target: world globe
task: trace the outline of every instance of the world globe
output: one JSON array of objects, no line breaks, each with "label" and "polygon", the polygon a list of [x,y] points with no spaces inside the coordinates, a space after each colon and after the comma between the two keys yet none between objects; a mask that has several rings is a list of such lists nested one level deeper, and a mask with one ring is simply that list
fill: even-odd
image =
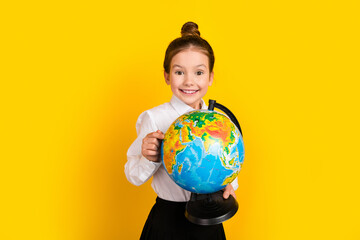
[{"label": "world globe", "polygon": [[161,154],[162,162],[168,174],[175,183],[184,189],[194,193],[206,194],[216,192],[222,189],[236,178],[241,168],[244,158],[244,144],[241,134],[237,128],[228,117],[221,113],[210,110],[195,110],[180,116],[169,128],[166,132],[161,147]]}]

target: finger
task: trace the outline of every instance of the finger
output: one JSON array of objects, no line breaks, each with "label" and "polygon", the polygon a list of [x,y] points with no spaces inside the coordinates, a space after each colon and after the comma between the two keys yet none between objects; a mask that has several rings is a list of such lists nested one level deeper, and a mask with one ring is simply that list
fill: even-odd
[{"label": "finger", "polygon": [[229,190],[225,190],[223,194],[223,198],[225,199],[229,199],[228,198],[230,194],[230,191]]},{"label": "finger", "polygon": [[147,142],[152,143],[157,143],[155,144],[160,145],[161,142],[164,138],[163,134],[154,133],[154,134],[147,138],[146,139]]},{"label": "finger", "polygon": [[143,143],[142,148],[144,150],[150,150],[159,151],[160,149],[158,145],[153,143]]},{"label": "finger", "polygon": [[153,134],[153,138],[154,137],[161,140],[164,139],[164,135],[160,130],[156,130],[158,131],[151,133]]},{"label": "finger", "polygon": [[160,145],[160,141],[158,139],[154,138],[147,138],[143,140],[143,144],[154,145],[155,145],[158,149]]},{"label": "finger", "polygon": [[146,156],[144,155],[153,156],[159,155],[159,151],[155,151],[150,149],[144,149],[142,152],[143,155]]},{"label": "finger", "polygon": [[155,143],[144,143],[142,147],[142,148],[146,150],[146,149],[158,151],[159,150],[159,146],[158,143],[154,144]]},{"label": "finger", "polygon": [[146,136],[145,139],[144,137],[142,142],[145,143],[155,143],[153,144],[160,142],[159,138],[158,140],[154,135],[148,135],[150,136]]},{"label": "finger", "polygon": [[152,132],[148,134],[147,133],[146,138],[157,138],[154,136],[156,136],[160,133],[156,132]]},{"label": "finger", "polygon": [[159,130],[155,131],[160,134],[160,138],[163,139],[164,139],[164,133]]}]

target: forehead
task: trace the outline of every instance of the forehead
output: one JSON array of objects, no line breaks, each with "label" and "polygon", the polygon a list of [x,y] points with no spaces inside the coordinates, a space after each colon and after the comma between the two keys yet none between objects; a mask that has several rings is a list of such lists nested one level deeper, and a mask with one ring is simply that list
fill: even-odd
[{"label": "forehead", "polygon": [[202,50],[195,48],[190,48],[181,51],[175,55],[172,59],[171,64],[171,66],[175,65],[180,65],[185,67],[189,67],[201,65],[205,65],[208,69],[209,65],[209,61],[208,57]]}]

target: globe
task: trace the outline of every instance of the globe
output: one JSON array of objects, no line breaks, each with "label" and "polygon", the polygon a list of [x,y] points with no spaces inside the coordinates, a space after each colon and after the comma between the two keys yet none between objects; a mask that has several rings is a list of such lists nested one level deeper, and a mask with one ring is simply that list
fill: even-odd
[{"label": "globe", "polygon": [[185,114],[176,119],[166,132],[161,147],[161,156],[163,165],[171,179],[179,186],[191,192],[203,194],[216,192],[222,189],[236,178],[241,168],[244,158],[244,146],[242,137],[239,131],[229,118],[223,114],[215,111],[207,110],[196,110]]}]

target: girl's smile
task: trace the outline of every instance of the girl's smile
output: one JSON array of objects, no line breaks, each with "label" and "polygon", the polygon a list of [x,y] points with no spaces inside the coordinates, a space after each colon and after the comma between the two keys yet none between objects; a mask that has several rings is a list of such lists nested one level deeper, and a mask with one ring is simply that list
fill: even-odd
[{"label": "girl's smile", "polygon": [[185,94],[190,94],[191,95],[196,93],[200,90],[191,90],[181,89],[179,90]]}]

